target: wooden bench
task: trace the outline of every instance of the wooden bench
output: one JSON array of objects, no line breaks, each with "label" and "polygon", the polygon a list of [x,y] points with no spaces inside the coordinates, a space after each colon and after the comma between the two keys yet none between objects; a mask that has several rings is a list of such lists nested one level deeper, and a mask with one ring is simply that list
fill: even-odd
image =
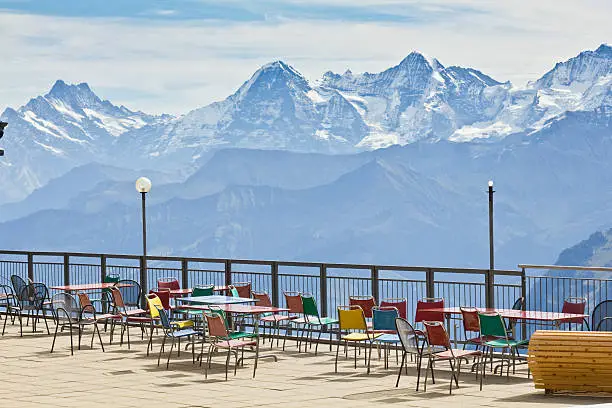
[{"label": "wooden bench", "polygon": [[528,352],[528,363],[533,376],[535,387],[539,389],[545,389],[546,393],[563,390],[569,391],[612,392],[612,332],[546,331],[537,331],[531,336]]}]

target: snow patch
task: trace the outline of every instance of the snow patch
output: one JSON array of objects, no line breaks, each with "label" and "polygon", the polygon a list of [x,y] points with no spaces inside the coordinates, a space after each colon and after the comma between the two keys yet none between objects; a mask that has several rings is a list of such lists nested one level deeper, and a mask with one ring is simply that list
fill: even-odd
[{"label": "snow patch", "polygon": [[316,90],[312,89],[306,93],[306,96],[316,104],[325,103],[326,99],[319,93]]}]

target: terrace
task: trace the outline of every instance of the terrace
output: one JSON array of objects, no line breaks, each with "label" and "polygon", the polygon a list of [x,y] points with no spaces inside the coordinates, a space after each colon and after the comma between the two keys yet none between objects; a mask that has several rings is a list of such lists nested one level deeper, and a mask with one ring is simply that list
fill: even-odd
[{"label": "terrace", "polygon": [[[459,386],[449,395],[450,367],[445,363],[435,364],[436,384],[428,380],[427,391],[416,391],[416,362],[409,360],[407,372],[395,388],[399,365],[394,352],[390,354],[389,367],[373,352],[371,372],[367,374],[364,364],[365,348],[360,349],[356,370],[351,346],[347,360],[340,351],[338,373],[334,373],[335,343],[331,352],[328,343],[335,340],[335,335],[325,331],[316,356],[313,347],[298,353],[294,332],[281,331],[281,336],[289,336],[286,349],[269,344],[269,338],[261,338],[261,352],[275,356],[279,360],[261,359],[254,379],[252,360],[237,368],[237,375],[225,380],[225,357],[215,355],[207,380],[199,364],[192,364],[191,351],[182,351],[180,357],[174,354],[167,369],[156,362],[163,335],[154,335],[152,353],[147,357],[147,337],[141,338],[139,329],[133,329],[130,349],[116,340],[110,345],[109,332],[102,329],[103,353],[97,340],[90,348],[91,330],[85,331],[82,349],[71,352],[67,331],[58,334],[54,352],[49,354],[55,325],[49,318],[51,336],[40,322],[35,333],[29,323],[20,337],[19,324],[8,321],[5,335],[0,340],[2,365],[7,374],[0,395],[6,406],[31,406],[45,403],[49,406],[107,406],[110,400],[114,406],[142,406],[144,396],[172,406],[210,406],[224,404],[235,406],[365,406],[386,404],[428,407],[448,403],[475,406],[497,406],[510,403],[514,406],[560,406],[589,405],[607,402],[611,394],[561,392],[550,395],[534,388],[533,380],[527,376],[527,365],[520,365],[503,376],[488,373],[480,392],[479,381],[466,364],[459,379]],[[287,307],[282,291],[310,292],[315,295],[321,315],[337,317],[337,307],[347,303],[350,295],[373,295],[376,299],[407,298],[407,320],[412,321],[418,299],[443,296],[448,307],[464,306],[510,308],[517,297],[525,297],[524,310],[559,312],[564,298],[587,297],[587,313],[608,296],[609,279],[585,278],[552,275],[536,266],[507,271],[493,270],[407,267],[379,265],[354,265],[219,259],[148,257],[102,254],[43,253],[0,251],[0,278],[5,284],[12,274],[44,283],[49,287],[100,282],[112,274],[139,282],[145,293],[156,286],[159,278],[174,277],[185,290],[199,284],[227,285],[233,282],[251,282],[254,290],[268,292],[274,306]],[[524,321],[517,325],[517,337],[528,337],[539,328],[551,329],[539,323]],[[465,339],[459,319],[450,322],[450,338],[460,347]],[[600,274],[610,271],[600,267]],[[51,290],[51,296],[61,291]]]}]

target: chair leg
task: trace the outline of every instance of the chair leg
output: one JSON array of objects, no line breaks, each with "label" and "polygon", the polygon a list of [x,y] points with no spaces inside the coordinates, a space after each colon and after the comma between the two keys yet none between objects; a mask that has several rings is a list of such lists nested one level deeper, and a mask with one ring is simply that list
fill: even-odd
[{"label": "chair leg", "polygon": [[70,335],[71,351],[71,355],[73,355],[73,340],[72,327],[72,323],[70,323],[69,326]]},{"label": "chair leg", "polygon": [[[425,375],[424,384],[424,392],[426,392],[426,387],[428,375],[429,370],[431,366],[431,357],[428,356],[428,362]],[[432,371],[433,373],[433,370]]]},{"label": "chair leg", "polygon": [[166,340],[166,337],[165,334],[162,342],[162,346],[161,344],[160,349],[158,356],[158,366],[159,368],[161,356],[163,351]]},{"label": "chair leg", "polygon": [[319,331],[317,341],[315,347],[315,356],[317,356],[318,349],[318,345],[320,341],[321,333],[321,331]]},{"label": "chair leg", "polygon": [[402,354],[402,358],[398,373],[398,375],[396,383],[396,389],[399,385],[399,383],[403,367],[405,363],[407,353],[404,351]]},{"label": "chair leg", "polygon": [[226,357],[225,375],[225,379],[227,382],[228,378],[228,369],[231,352],[231,348],[228,348],[227,359]]},{"label": "chair leg", "polygon": [[[258,365],[259,347],[259,341],[257,338],[256,346],[255,357],[253,374],[253,378],[255,378],[256,370]],[[270,341],[272,342],[273,340],[271,337]]]},{"label": "chair leg", "polygon": [[368,354],[367,365],[367,374],[370,374],[371,362],[371,358],[373,342],[370,342],[369,350]]},{"label": "chair leg", "polygon": [[[105,352],[105,351],[99,328],[99,327],[96,322],[95,325],[95,329],[97,332],[101,347],[103,352]],[[93,346],[93,339],[92,341],[92,348]]]},{"label": "chair leg", "polygon": [[[59,321],[57,325],[56,326],[56,327],[53,340],[52,345],[50,352],[51,353],[53,352],[55,343],[56,342],[56,338],[59,326],[60,326]],[[6,324],[6,319],[5,322]]]},{"label": "chair leg", "polygon": [[77,326],[78,330],[78,350],[81,350],[81,341],[84,328],[80,325]]},{"label": "chair leg", "polygon": [[[418,393],[420,383],[420,379],[422,363],[422,355],[421,353],[416,357],[417,361],[417,381],[416,390]],[[406,371],[407,369],[407,363],[406,365]]]},{"label": "chair leg", "polygon": [[338,359],[340,346],[340,342],[338,342],[337,347],[336,355],[335,360],[335,373],[339,372],[338,371]]},{"label": "chair leg", "polygon": [[171,348],[168,355],[166,368],[168,369],[169,367],[169,363],[171,356],[175,343],[175,339],[173,336],[172,339]]}]

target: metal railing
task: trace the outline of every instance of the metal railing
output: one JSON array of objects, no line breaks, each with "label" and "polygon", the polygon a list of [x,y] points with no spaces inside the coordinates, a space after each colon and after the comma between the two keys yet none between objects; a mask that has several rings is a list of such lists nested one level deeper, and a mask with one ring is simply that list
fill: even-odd
[{"label": "metal railing", "polygon": [[[106,254],[12,251],[0,251],[0,279],[6,283],[13,274],[52,286],[98,282],[111,274],[138,281],[145,292],[157,286],[157,279],[164,277],[175,277],[184,289],[199,284],[229,284],[233,282],[251,282],[253,290],[269,292],[275,306],[286,306],[283,291],[311,292],[317,299],[323,316],[336,316],[337,306],[347,304],[350,295],[372,295],[379,301],[388,298],[406,298],[408,302],[408,316],[414,316],[417,300],[426,297],[444,297],[447,306],[461,306],[510,308],[518,297],[525,297],[527,310],[560,311],[564,300],[569,297],[585,297],[588,303],[586,312],[590,313],[596,304],[612,295],[612,268],[565,267],[538,265],[519,265],[520,270],[501,270],[325,263],[208,258],[149,256]],[[520,326],[526,335],[540,326],[526,322]]]}]

